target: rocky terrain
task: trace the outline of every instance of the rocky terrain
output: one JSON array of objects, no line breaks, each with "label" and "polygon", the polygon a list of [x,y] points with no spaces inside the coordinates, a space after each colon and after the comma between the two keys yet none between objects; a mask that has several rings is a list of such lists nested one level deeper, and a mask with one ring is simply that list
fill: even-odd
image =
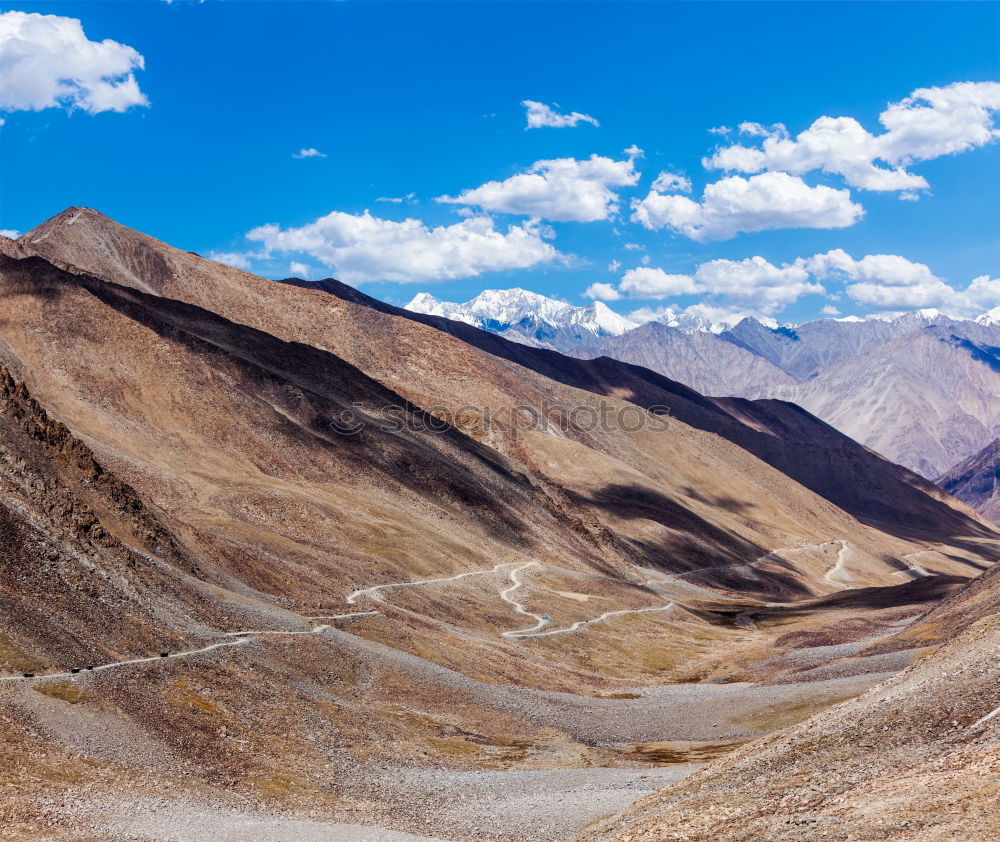
[{"label": "rocky terrain", "polygon": [[1000,559],[1000,534],[973,509],[781,400],[712,399],[657,373],[610,359],[580,360],[505,339],[464,323],[390,307],[333,281],[275,283],[173,248],[87,209],[73,207],[14,241],[0,238],[0,539],[5,550],[0,582],[0,837],[26,840],[240,838],[362,839],[371,827],[380,839],[561,839],[749,741],[852,697],[921,660],[955,630],[959,588]]},{"label": "rocky terrain", "polygon": [[937,479],[937,483],[945,490],[972,506],[985,517],[996,523],[1000,523],[1000,439],[996,439],[980,452],[956,465]]},{"label": "rocky terrain", "polygon": [[662,792],[636,803],[621,816],[599,823],[581,835],[579,840],[628,840],[632,842],[678,840],[811,840],[826,839],[903,840],[988,840],[1000,834],[1000,818],[996,806],[1000,791],[1000,657],[1000,578],[993,569],[943,607],[927,615],[916,627],[925,631],[940,623],[955,623],[955,637],[932,651],[907,669],[859,697],[739,749]]}]

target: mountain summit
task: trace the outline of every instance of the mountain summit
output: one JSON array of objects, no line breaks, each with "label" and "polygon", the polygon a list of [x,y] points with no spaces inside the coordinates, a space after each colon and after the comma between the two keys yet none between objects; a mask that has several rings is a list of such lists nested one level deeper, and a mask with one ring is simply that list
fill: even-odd
[{"label": "mountain summit", "polygon": [[638,326],[617,314],[600,301],[581,307],[524,290],[516,288],[507,290],[487,290],[465,303],[442,302],[427,293],[418,293],[404,308],[412,312],[439,316],[458,321],[534,346],[560,349],[566,347],[586,347],[608,336],[618,336]]}]

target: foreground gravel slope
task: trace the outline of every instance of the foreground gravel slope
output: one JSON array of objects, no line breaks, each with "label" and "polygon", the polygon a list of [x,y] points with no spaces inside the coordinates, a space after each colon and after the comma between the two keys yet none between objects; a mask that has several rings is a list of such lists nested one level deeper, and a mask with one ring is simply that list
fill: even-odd
[{"label": "foreground gravel slope", "polygon": [[[867,693],[801,723],[743,747],[678,784],[637,803],[624,814],[590,829],[579,838],[591,842],[666,842],[670,840],[789,840],[988,840],[1000,835],[1000,716],[1000,570],[993,569],[972,587],[978,614],[985,586],[992,599],[992,612],[965,629],[955,640]],[[947,615],[953,617],[957,606],[951,604]]]}]

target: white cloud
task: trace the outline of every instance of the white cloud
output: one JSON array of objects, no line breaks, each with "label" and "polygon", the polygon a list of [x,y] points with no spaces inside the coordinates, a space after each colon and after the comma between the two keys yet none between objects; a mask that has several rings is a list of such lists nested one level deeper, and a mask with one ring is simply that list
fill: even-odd
[{"label": "white cloud", "polygon": [[573,112],[569,114],[560,114],[551,107],[543,103],[524,99],[520,104],[525,107],[527,120],[526,130],[545,127],[561,128],[566,127],[574,127],[582,122],[589,123],[595,126],[600,126],[598,120],[591,116],[578,112]]},{"label": "white cloud", "polygon": [[654,181],[651,187],[652,190],[663,193],[672,192],[679,192],[690,193],[692,189],[692,183],[688,178],[680,174],[662,171]]},{"label": "white cloud", "polygon": [[993,278],[987,275],[975,277],[963,293],[967,303],[966,313],[971,314],[974,310],[995,308],[1000,301],[1000,278]]},{"label": "white cloud", "polygon": [[2,236],[11,239],[16,239],[20,236],[20,232],[16,230],[10,229],[0,229],[0,236]]},{"label": "white cloud", "polygon": [[788,132],[784,124],[778,123],[771,126],[765,126],[759,123],[746,121],[739,124],[738,131],[742,134],[753,136],[769,138],[772,137],[787,137]]},{"label": "white cloud", "polygon": [[639,148],[635,143],[623,150],[622,152],[631,158],[645,158],[645,153],[643,149]]},{"label": "white cloud", "polygon": [[899,255],[883,254],[868,255],[857,261],[843,250],[837,249],[797,262],[819,279],[837,278],[847,281],[846,292],[851,299],[874,309],[886,310],[895,309],[936,308],[958,316],[972,316],[1000,301],[1000,279],[994,279],[984,275],[973,279],[965,290],[957,289],[935,274],[927,265],[911,261]]},{"label": "white cloud", "polygon": [[484,272],[526,268],[566,258],[544,239],[548,232],[533,222],[510,226],[505,233],[497,230],[492,219],[484,216],[472,217],[449,226],[429,227],[416,218],[398,222],[374,217],[366,210],[361,216],[335,211],[304,226],[283,229],[277,224],[263,225],[249,232],[246,239],[260,243],[265,257],[275,253],[308,256],[335,271],[340,279],[352,283],[375,281],[412,282],[449,280],[476,276]]},{"label": "white cloud", "polygon": [[764,170],[781,171],[799,175],[815,170],[839,174],[853,187],[876,191],[912,191],[929,187],[924,177],[906,171],[905,167],[914,162],[962,152],[990,143],[1000,137],[1000,131],[994,127],[994,113],[1000,109],[1000,83],[990,82],[979,83],[965,82],[948,86],[918,89],[902,101],[890,104],[878,118],[886,131],[875,136],[853,118],[822,116],[792,140],[780,124],[769,128],[752,123],[740,124],[743,133],[764,138],[760,148],[737,145],[722,148],[703,162],[706,167],[753,173]]},{"label": "white cloud", "polygon": [[619,289],[626,297],[659,299],[697,293],[703,290],[692,276],[684,274],[669,274],[659,268],[639,267],[628,270],[623,276],[619,284]]},{"label": "white cloud", "polygon": [[[875,254],[856,259],[842,249],[836,249],[776,266],[759,255],[740,260],[716,259],[701,263],[689,274],[669,274],[660,268],[635,268],[625,273],[618,284],[594,284],[586,292],[589,297],[612,301],[626,298],[659,300],[691,295],[699,295],[703,299],[683,312],[693,316],[700,312],[695,307],[705,308],[702,316],[718,323],[722,314],[751,314],[759,318],[773,315],[806,295],[828,293],[822,282],[842,282],[847,297],[873,311],[902,311],[920,308],[935,308],[958,317],[970,318],[997,305],[1000,300],[1000,279],[985,275],[975,278],[964,288],[957,288],[936,275],[927,265],[893,254]],[[656,309],[642,308],[628,317],[633,321],[664,320],[664,313],[681,314],[668,307]],[[828,302],[821,310],[825,314],[838,317],[840,310]],[[827,294],[828,301],[842,297],[838,288]]]},{"label": "white cloud", "polygon": [[669,228],[697,241],[729,239],[740,233],[782,228],[815,228],[826,229],[847,227],[861,218],[865,209],[851,201],[849,190],[807,185],[801,178],[780,172],[767,172],[747,178],[732,176],[706,186],[700,203],[686,197],[651,191],[644,199],[632,201],[632,219],[651,230]]},{"label": "white cloud", "polygon": [[718,307],[721,300],[731,311],[733,306],[748,307],[758,314],[775,313],[804,295],[825,292],[823,286],[810,279],[810,273],[803,260],[777,267],[760,256],[739,260],[717,259],[700,264],[691,274],[671,274],[654,267],[640,267],[628,270],[622,277],[617,287],[609,284],[594,284],[584,293],[590,297],[616,301],[621,298],[662,299],[690,295],[705,295],[714,301],[702,302],[705,306]]},{"label": "white cloud", "polygon": [[1000,137],[1000,131],[994,126],[994,115],[1000,108],[1000,83],[992,82],[977,83],[965,82],[943,87],[919,88],[901,102],[892,104],[880,116],[880,121],[887,131],[878,137],[880,158],[895,164],[907,165],[915,161],[931,159],[945,155],[961,153],[989,143]]},{"label": "white cloud", "polygon": [[292,157],[296,159],[317,158],[324,158],[328,157],[326,154],[321,152],[315,148],[302,148],[297,152],[292,154]]},{"label": "white cloud", "polygon": [[733,130],[730,126],[721,125],[723,126],[713,127],[708,129],[707,131],[712,134],[717,135],[725,135],[730,134]]},{"label": "white cloud", "polygon": [[777,267],[758,255],[741,260],[716,259],[699,265],[694,277],[701,288],[712,295],[723,296],[727,299],[747,303],[763,312],[776,312],[806,294],[821,293],[825,291],[820,284],[810,281],[808,271],[800,265],[794,264]]},{"label": "white cloud", "polygon": [[608,271],[613,273],[617,273],[621,267],[622,263],[616,259],[611,261],[608,265]]},{"label": "white cloud", "polygon": [[82,110],[90,114],[108,111],[122,112],[131,107],[150,105],[134,77],[134,71],[144,67],[144,57],[131,47],[108,39],[100,42],[88,40],[78,19],[10,10],[0,14],[0,111],[8,112],[22,110],[35,111],[53,107]]},{"label": "white cloud", "polygon": [[308,278],[310,273],[310,269],[308,265],[304,263],[296,261],[291,261],[289,267],[289,272],[292,277],[296,277],[304,279]]},{"label": "white cloud", "polygon": [[375,202],[400,204],[405,202],[410,203],[414,202],[416,198],[415,192],[411,192],[402,197],[380,197],[376,198]]},{"label": "white cloud", "polygon": [[[630,321],[640,324],[644,324],[654,321],[668,320],[674,313],[673,309],[666,307],[661,307],[653,308],[648,306],[644,306],[630,312],[625,317]],[[663,319],[666,315],[667,319]]]},{"label": "white cloud", "polygon": [[596,300],[607,301],[615,301],[621,299],[622,295],[618,291],[612,283],[596,282],[588,287],[583,293],[584,297]]},{"label": "white cloud", "polygon": [[476,188],[463,191],[456,197],[440,196],[437,202],[476,206],[488,211],[514,214],[556,221],[592,222],[611,218],[618,210],[618,194],[610,188],[635,185],[638,179],[632,159],[618,161],[593,154],[589,159],[580,160],[569,158],[536,161],[528,170],[501,181],[490,181]]}]

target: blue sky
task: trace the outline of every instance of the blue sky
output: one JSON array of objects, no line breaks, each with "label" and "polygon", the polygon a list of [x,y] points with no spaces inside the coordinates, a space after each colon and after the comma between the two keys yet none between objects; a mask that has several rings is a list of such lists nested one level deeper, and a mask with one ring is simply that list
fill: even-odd
[{"label": "blue sky", "polygon": [[[24,231],[69,205],[87,205],[184,249],[220,256],[269,276],[339,277],[396,304],[425,289],[441,299],[465,300],[485,288],[522,287],[580,304],[599,297],[622,314],[701,306],[708,312],[754,312],[796,322],[828,312],[848,315],[935,305],[967,316],[1000,305],[1000,146],[995,135],[1000,76],[1000,3],[585,3],[190,2],[146,2],[0,3],[0,12],[21,11],[81,20],[84,40],[123,45],[98,57],[109,64],[100,92],[92,64],[62,67],[66,51],[52,51],[45,21],[0,36],[0,67],[37,46],[39,68],[75,82],[70,91],[25,90],[27,75],[0,82],[0,229]],[[526,129],[526,99],[600,122]],[[795,138],[823,117],[839,118],[836,138]],[[761,151],[767,142],[774,153],[729,151],[707,168],[702,160],[729,146]],[[895,134],[879,118],[915,92],[918,98],[896,108]],[[871,189],[884,176],[892,189]]]}]

